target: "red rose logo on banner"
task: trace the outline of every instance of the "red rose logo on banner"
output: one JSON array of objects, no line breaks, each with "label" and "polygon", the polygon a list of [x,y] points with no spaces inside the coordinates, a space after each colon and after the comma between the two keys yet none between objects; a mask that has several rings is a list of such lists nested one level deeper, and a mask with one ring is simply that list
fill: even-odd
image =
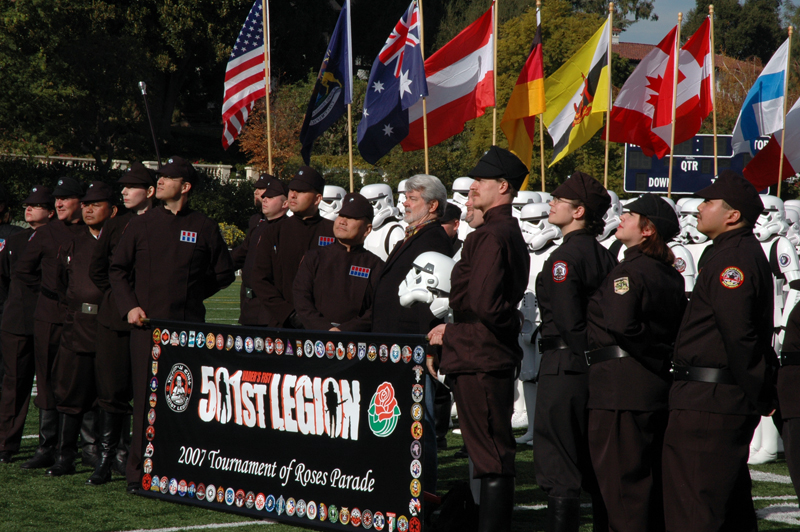
[{"label": "red rose logo on banner", "polygon": [[395,392],[392,384],[388,382],[384,382],[378,388],[372,398],[369,408],[369,425],[372,432],[379,437],[385,437],[390,435],[394,430],[397,424],[397,420],[400,415],[400,410],[395,397]]}]

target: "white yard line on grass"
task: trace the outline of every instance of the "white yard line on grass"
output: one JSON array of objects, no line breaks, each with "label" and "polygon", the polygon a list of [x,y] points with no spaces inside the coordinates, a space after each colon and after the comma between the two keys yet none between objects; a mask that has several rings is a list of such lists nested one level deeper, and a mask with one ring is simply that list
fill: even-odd
[{"label": "white yard line on grass", "polygon": [[789,506],[785,505],[772,505],[755,511],[759,519],[794,525],[800,525],[800,509],[794,504]]},{"label": "white yard line on grass", "polygon": [[757,481],[768,482],[772,482],[784,484],[791,484],[791,478],[786,475],[781,475],[753,470],[750,470],[750,475],[752,480]]},{"label": "white yard line on grass", "polygon": [[185,530],[198,530],[217,529],[232,528],[255,525],[272,525],[277,523],[275,521],[267,520],[262,520],[258,521],[243,522],[229,523],[221,523],[201,525],[186,526],[165,528],[149,529],[140,529],[124,532],[177,532]]}]

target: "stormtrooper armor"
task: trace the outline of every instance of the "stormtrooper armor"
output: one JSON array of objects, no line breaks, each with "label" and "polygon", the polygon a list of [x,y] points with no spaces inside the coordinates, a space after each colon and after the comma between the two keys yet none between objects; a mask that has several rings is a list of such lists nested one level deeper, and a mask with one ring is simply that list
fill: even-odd
[{"label": "stormtrooper armor", "polygon": [[786,236],[795,247],[796,251],[800,245],[800,209],[789,208],[788,205],[785,210],[786,220],[789,227]]},{"label": "stormtrooper armor", "polygon": [[398,203],[397,207],[400,215],[403,215],[405,211],[404,203],[406,198],[405,195],[407,178],[403,180],[398,183]]},{"label": "stormtrooper armor", "polygon": [[695,261],[689,250],[679,242],[673,241],[668,244],[672,251],[675,257],[675,261],[673,265],[678,272],[684,277],[685,287],[685,291],[688,297],[693,290],[695,283],[697,272]]},{"label": "stormtrooper armor", "polygon": [[698,207],[703,201],[703,199],[697,198],[688,198],[680,205],[680,223],[681,229],[679,234],[675,239],[680,243],[689,251],[694,259],[695,266],[698,264],[704,250],[710,243],[707,236],[697,230],[697,223]]},{"label": "stormtrooper armor", "polygon": [[603,220],[605,223],[603,233],[597,237],[597,241],[603,242],[607,240],[610,240],[619,225],[622,212],[622,205],[617,194],[609,190],[608,193],[611,199],[611,205],[603,216]]},{"label": "stormtrooper armor", "polygon": [[526,205],[530,204],[541,203],[541,197],[539,193],[530,191],[518,191],[512,202],[512,214],[519,219],[521,209]]},{"label": "stormtrooper armor", "polygon": [[323,198],[319,206],[320,215],[325,218],[331,220],[335,220],[342,205],[342,201],[347,192],[344,188],[338,186],[326,185],[323,191]]},{"label": "stormtrooper armor", "polygon": [[413,262],[413,266],[399,287],[398,293],[401,305],[408,307],[418,302],[429,304],[432,312],[436,317],[441,319],[447,317],[450,312],[449,306],[450,278],[455,262],[452,258],[437,252],[423,252]]},{"label": "stormtrooper armor", "polygon": [[[453,183],[452,189],[453,195],[450,202],[458,206],[462,209],[462,222],[466,213],[466,203],[468,200],[469,189],[474,180],[469,177],[458,177]],[[465,223],[461,223],[457,232],[459,240],[463,242],[468,234],[474,230]]]},{"label": "stormtrooper armor", "polygon": [[404,228],[399,222],[400,213],[393,203],[393,196],[391,188],[388,184],[380,183],[363,186],[360,192],[372,204],[374,213],[372,232],[368,235],[364,243],[364,247],[385,261],[396,244],[404,238]]}]

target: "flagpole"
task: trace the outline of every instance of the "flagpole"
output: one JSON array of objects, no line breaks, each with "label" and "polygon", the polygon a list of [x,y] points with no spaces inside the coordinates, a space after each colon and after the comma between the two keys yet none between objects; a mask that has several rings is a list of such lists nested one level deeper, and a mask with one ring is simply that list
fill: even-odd
[{"label": "flagpole", "polygon": [[273,174],[273,170],[271,132],[270,90],[270,59],[269,23],[268,18],[269,16],[267,0],[262,0],[262,13],[263,11],[262,21],[264,40],[265,85],[265,92],[267,135],[268,174]]},{"label": "flagpole", "polygon": [[350,188],[350,193],[354,192],[354,184],[353,161],[353,149],[352,126],[352,104],[347,104],[348,120],[348,132],[349,154],[349,166]]},{"label": "flagpole", "polygon": [[606,121],[605,140],[604,171],[604,188],[608,188],[609,145],[610,125],[610,114],[612,107],[612,78],[611,74],[612,70],[611,66],[612,58],[613,15],[614,3],[610,1],[609,6],[609,18],[608,22],[609,26],[609,36],[607,56],[608,90],[608,105]]},{"label": "flagpole", "polygon": [[[546,193],[545,174],[544,149],[543,140],[544,135],[543,116],[543,112],[538,115],[539,119],[539,126],[540,148],[540,158],[541,180],[541,191]],[[541,4],[541,0],[537,0],[536,3],[537,12],[540,13]]]},{"label": "flagpole", "polygon": [[713,149],[714,157],[714,176],[718,175],[718,166],[717,125],[716,98],[715,67],[714,29],[714,7],[712,3],[708,7],[709,11],[710,31],[710,45],[712,64],[710,79],[711,86],[710,90],[712,102],[712,109],[713,139],[714,145]]},{"label": "flagpole", "polygon": [[[425,174],[429,174],[429,152],[428,137],[427,110],[426,97],[422,96],[423,124],[424,157]],[[419,12],[420,40],[420,52],[424,64],[425,57],[424,48],[424,37],[423,14],[423,4],[422,0],[418,0]]]},{"label": "flagpole", "polygon": [[787,53],[787,65],[786,74],[784,82],[784,93],[783,116],[783,127],[781,133],[781,145],[779,165],[779,169],[777,191],[777,197],[780,198],[781,192],[782,176],[784,153],[784,149],[786,125],[786,110],[788,99],[788,84],[790,73],[791,39],[793,32],[793,27],[789,26],[788,31],[789,41],[789,45]]},{"label": "flagpole", "polygon": [[498,26],[498,0],[494,0],[493,5],[493,79],[495,103],[493,110],[492,145],[496,145],[497,117],[497,58],[498,38],[498,34],[497,30]]},{"label": "flagpole", "polygon": [[675,56],[673,78],[672,124],[670,138],[670,158],[668,174],[668,193],[667,197],[671,199],[674,151],[674,143],[676,120],[677,92],[678,78],[680,58],[680,38],[682,18],[682,12],[678,12],[678,18],[677,33],[675,43],[675,48],[674,50]]}]

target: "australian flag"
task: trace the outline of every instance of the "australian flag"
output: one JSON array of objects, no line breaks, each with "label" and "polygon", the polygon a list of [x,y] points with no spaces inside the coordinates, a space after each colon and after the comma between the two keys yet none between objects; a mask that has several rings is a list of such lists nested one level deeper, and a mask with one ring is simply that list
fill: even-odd
[{"label": "australian flag", "polygon": [[420,40],[420,18],[416,0],[414,0],[397,24],[373,64],[364,104],[363,117],[358,127],[358,147],[361,155],[367,162],[374,164],[408,135],[409,129],[408,109],[428,93]]},{"label": "australian flag", "polygon": [[300,135],[302,146],[301,153],[305,163],[310,165],[310,156],[314,141],[336,121],[346,110],[346,106],[352,102],[352,59],[351,30],[349,10],[349,0],[345,0],[326,52],[309,104]]}]

